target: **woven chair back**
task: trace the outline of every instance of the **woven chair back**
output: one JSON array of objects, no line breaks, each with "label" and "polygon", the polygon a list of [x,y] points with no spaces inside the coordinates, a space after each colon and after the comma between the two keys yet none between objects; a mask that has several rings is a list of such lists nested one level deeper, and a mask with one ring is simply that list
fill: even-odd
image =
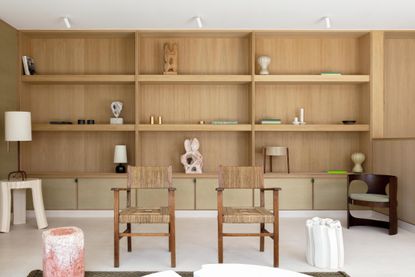
[{"label": "woven chair back", "polygon": [[246,167],[224,166],[219,166],[219,187],[230,189],[258,189],[264,187],[264,178],[263,171],[262,167],[244,166]]}]

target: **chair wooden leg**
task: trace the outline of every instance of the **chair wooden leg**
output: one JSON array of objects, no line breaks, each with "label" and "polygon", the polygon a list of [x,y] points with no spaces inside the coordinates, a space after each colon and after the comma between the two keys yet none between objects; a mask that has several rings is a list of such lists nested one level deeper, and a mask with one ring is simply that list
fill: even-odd
[{"label": "chair wooden leg", "polygon": [[[131,237],[127,237],[127,240],[128,252],[131,252],[132,250],[132,239]],[[127,223],[127,227],[128,233],[131,233],[132,231],[131,227],[131,223]]]},{"label": "chair wooden leg", "polygon": [[118,221],[116,225],[115,223],[114,226],[114,267],[119,267],[119,234],[119,230],[117,225],[118,225]]},{"label": "chair wooden leg", "polygon": [[350,205],[351,204],[347,203],[347,228],[348,230],[350,226],[353,226],[351,225],[352,217],[351,219],[352,216],[350,212]]},{"label": "chair wooden leg", "polygon": [[171,259],[171,267],[176,267],[176,255],[175,236],[175,224],[174,219],[170,222],[169,227],[169,244]]},{"label": "chair wooden leg", "polygon": [[218,220],[218,263],[223,263],[223,225],[222,220]]},{"label": "chair wooden leg", "polygon": [[[260,252],[264,252],[264,242],[265,238],[262,236],[260,236]],[[264,233],[265,228],[265,224],[263,223],[261,223],[260,226],[260,233]]]},{"label": "chair wooden leg", "polygon": [[392,205],[389,210],[389,235],[393,235],[397,234],[398,224],[397,212],[397,208],[396,205]]},{"label": "chair wooden leg", "polygon": [[279,230],[278,223],[276,220],[274,223],[273,246],[273,265],[274,267],[278,267],[279,265]]}]

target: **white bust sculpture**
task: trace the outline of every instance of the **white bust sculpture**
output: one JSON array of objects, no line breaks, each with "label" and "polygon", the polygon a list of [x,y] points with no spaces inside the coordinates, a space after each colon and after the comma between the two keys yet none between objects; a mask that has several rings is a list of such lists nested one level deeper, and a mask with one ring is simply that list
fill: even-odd
[{"label": "white bust sculpture", "polygon": [[184,143],[184,148],[185,146],[186,153],[181,156],[181,162],[184,166],[185,172],[188,173],[202,173],[203,159],[202,155],[201,154],[198,150],[200,145],[198,139],[196,138],[192,138],[194,139],[186,139]]},{"label": "white bust sculpture", "polygon": [[115,117],[110,119],[110,123],[113,124],[123,124],[123,118],[119,118],[120,115],[123,107],[123,103],[119,101],[115,101],[111,103],[111,108],[112,112]]}]

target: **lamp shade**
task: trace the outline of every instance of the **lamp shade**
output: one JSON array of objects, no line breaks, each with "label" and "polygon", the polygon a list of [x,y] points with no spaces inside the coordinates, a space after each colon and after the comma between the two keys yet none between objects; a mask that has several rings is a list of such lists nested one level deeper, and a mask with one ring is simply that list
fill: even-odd
[{"label": "lamp shade", "polygon": [[31,112],[15,111],[6,111],[5,114],[5,141],[32,141],[31,118]]},{"label": "lamp shade", "polygon": [[114,151],[114,163],[127,163],[127,154],[126,145],[116,145]]}]

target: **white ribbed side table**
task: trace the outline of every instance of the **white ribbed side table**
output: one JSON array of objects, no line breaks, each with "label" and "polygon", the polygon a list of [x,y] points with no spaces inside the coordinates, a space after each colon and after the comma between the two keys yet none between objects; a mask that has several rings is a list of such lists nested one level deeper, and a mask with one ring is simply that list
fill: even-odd
[{"label": "white ribbed side table", "polygon": [[0,181],[1,202],[0,225],[0,232],[9,232],[10,228],[11,204],[11,195],[13,189],[13,210],[14,214],[13,219],[14,224],[26,224],[26,189],[32,189],[33,202],[36,218],[38,229],[42,229],[48,226],[44,208],[42,192],[42,185],[40,179],[28,179],[23,181],[19,180],[4,180]]}]

